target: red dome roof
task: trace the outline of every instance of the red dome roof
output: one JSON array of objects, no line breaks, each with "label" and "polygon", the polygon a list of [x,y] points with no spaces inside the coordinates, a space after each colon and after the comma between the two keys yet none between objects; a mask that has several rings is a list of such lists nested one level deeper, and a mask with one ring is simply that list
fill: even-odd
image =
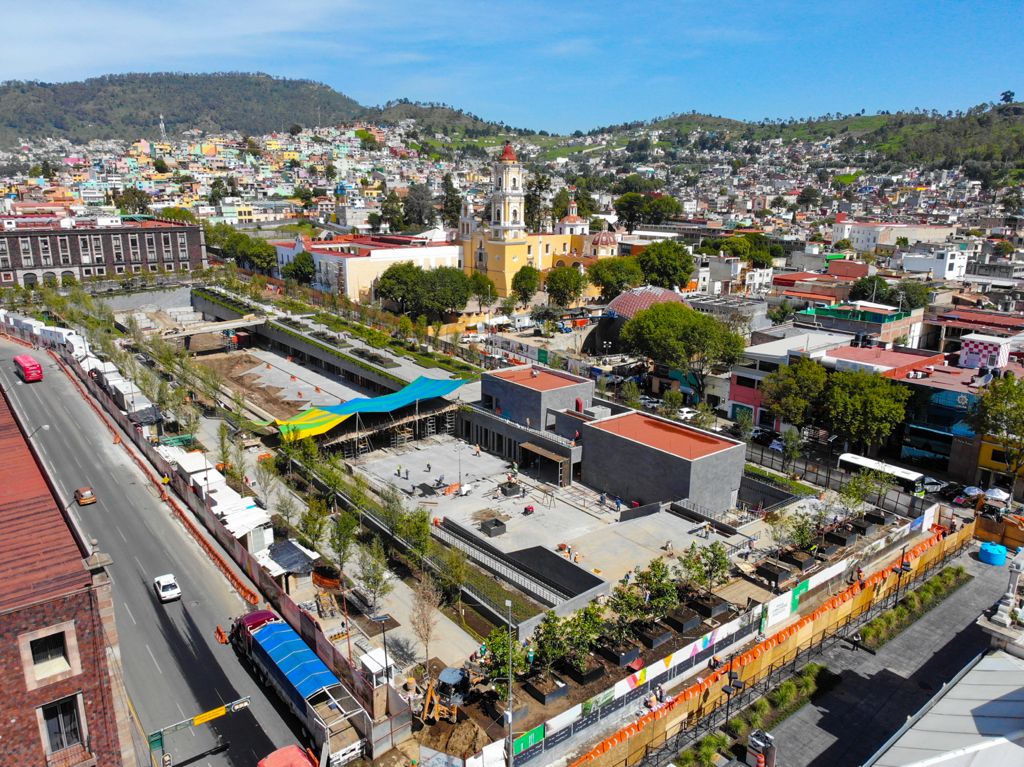
[{"label": "red dome roof", "polygon": [[518,161],[517,156],[510,142],[506,140],[503,151],[499,159],[502,162],[509,162],[514,163]]}]

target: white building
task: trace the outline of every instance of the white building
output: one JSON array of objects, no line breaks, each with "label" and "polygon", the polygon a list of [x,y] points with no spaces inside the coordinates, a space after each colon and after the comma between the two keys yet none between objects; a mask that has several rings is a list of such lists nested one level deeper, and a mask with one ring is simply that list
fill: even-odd
[{"label": "white building", "polygon": [[895,247],[899,238],[906,238],[907,242],[911,246],[918,242],[933,243],[943,243],[955,234],[955,227],[951,226],[921,225],[893,223],[847,221],[838,221],[832,225],[832,243],[848,238],[855,250],[859,252],[873,252],[879,247]]},{"label": "white building", "polygon": [[916,273],[929,273],[934,279],[962,281],[967,273],[968,257],[968,252],[952,249],[942,249],[927,253],[908,253],[903,256],[903,267],[904,271]]}]

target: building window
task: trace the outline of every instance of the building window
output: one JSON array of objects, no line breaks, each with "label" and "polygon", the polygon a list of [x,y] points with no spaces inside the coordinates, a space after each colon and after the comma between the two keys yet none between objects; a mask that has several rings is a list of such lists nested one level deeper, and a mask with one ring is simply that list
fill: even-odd
[{"label": "building window", "polygon": [[125,272],[125,268],[123,265],[119,265],[115,267],[115,272],[118,274],[124,274]]},{"label": "building window", "polygon": [[172,257],[172,241],[170,233],[163,233],[162,237],[163,251],[164,258],[168,259]]},{"label": "building window", "polygon": [[105,271],[105,267],[103,266],[100,266],[96,267],[95,272],[97,276],[104,276],[106,272]]},{"label": "building window", "polygon": [[46,748],[48,755],[82,743],[82,729],[80,725],[80,715],[77,696],[72,696],[41,707],[40,711],[46,739]]},{"label": "building window", "polygon": [[165,264],[164,262],[164,267],[165,271],[169,272],[173,272],[175,267],[174,264],[175,263],[167,262]]},{"label": "building window", "polygon": [[546,243],[545,246],[545,254],[549,254],[550,252],[550,243]]},{"label": "building window", "polygon": [[141,259],[141,255],[138,234],[129,234],[129,248],[131,260],[138,263]]},{"label": "building window", "polygon": [[64,631],[61,631],[30,641],[30,646],[35,676],[40,679],[70,670],[71,668],[68,658]]},{"label": "building window", "polygon": [[150,263],[152,264],[149,264],[149,270],[152,272],[157,272],[158,270],[158,265],[154,263]]},{"label": "building window", "polygon": [[91,267],[86,267],[88,268],[83,268],[83,275],[86,276],[92,276],[92,271]]},{"label": "building window", "polygon": [[81,263],[86,264],[92,263],[90,243],[88,236],[79,236],[78,240],[81,258]]},{"label": "building window", "polygon": [[180,259],[187,259],[188,255],[187,237],[185,232],[179,232],[177,235],[177,240],[178,254]]},{"label": "building window", "polygon": [[19,238],[20,253],[22,257],[31,257],[32,253],[31,248],[31,242],[29,238],[22,237],[24,238]]},{"label": "building window", "polygon": [[156,260],[156,244],[155,235],[150,233],[151,234],[146,234],[146,246],[147,260],[152,261]]},{"label": "building window", "polygon": [[13,272],[4,272],[0,274],[0,281],[7,282],[11,282],[14,280],[14,276]]},{"label": "building window", "polygon": [[39,244],[41,260],[41,264],[44,266],[52,266],[52,257],[51,246],[49,237],[41,237],[39,240]]},{"label": "building window", "polygon": [[104,252],[103,245],[103,239],[101,235],[93,235],[92,238],[93,255],[96,260],[102,260]]},{"label": "building window", "polygon": [[132,269],[133,273],[140,273],[141,271],[141,265],[133,265]]},{"label": "building window", "polygon": [[124,260],[122,239],[120,235],[114,235],[111,239],[112,252],[115,262],[119,263],[123,263]]},{"label": "building window", "polygon": [[67,265],[71,264],[71,259],[69,242],[69,238],[66,236],[58,237],[58,247],[60,259],[60,263],[63,265]]}]

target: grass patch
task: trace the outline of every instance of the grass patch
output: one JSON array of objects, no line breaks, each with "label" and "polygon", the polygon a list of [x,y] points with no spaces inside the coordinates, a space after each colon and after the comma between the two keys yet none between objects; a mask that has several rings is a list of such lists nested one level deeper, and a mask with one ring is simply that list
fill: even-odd
[{"label": "grass patch", "polygon": [[920,587],[907,593],[896,607],[882,613],[863,626],[860,630],[862,644],[875,651],[892,639],[962,586],[973,578],[962,565],[953,565],[944,569],[924,582]]},{"label": "grass patch", "polygon": [[790,490],[794,495],[816,495],[820,492],[820,489],[808,484],[793,480],[783,475],[768,470],[754,464],[746,463],[744,472],[756,475],[769,481],[783,486]]}]

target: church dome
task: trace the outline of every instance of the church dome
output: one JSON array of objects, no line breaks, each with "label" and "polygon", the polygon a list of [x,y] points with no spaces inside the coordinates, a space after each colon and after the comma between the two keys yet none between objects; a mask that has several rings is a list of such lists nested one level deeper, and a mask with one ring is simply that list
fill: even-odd
[{"label": "church dome", "polygon": [[617,242],[614,234],[606,229],[594,235],[593,246],[600,247],[616,247]]},{"label": "church dome", "polygon": [[514,163],[518,162],[517,156],[513,147],[512,146],[510,141],[506,141],[504,147],[502,154],[500,156],[499,161]]}]

